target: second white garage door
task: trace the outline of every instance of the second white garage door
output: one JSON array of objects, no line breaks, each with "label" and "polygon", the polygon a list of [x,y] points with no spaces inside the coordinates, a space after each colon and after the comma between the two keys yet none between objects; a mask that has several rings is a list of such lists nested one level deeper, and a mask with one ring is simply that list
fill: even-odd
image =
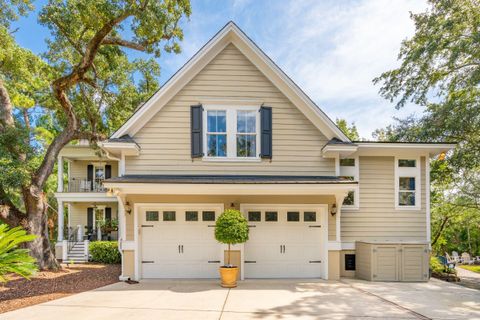
[{"label": "second white garage door", "polygon": [[286,205],[252,205],[241,205],[242,211],[249,222],[250,228],[249,240],[244,244],[244,272],[245,278],[326,278],[327,261],[326,257],[328,240],[327,235],[327,214],[326,206]]},{"label": "second white garage door", "polygon": [[215,221],[222,211],[223,207],[215,206],[189,205],[163,205],[144,207],[139,210],[140,216],[139,220],[141,233],[141,278],[218,278],[218,268],[221,262],[221,245],[214,239],[214,227]]}]

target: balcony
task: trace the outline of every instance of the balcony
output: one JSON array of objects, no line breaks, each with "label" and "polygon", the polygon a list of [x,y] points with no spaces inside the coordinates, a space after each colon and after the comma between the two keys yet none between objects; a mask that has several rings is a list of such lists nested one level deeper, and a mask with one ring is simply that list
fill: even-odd
[{"label": "balcony", "polygon": [[75,178],[71,178],[68,182],[68,184],[65,189],[64,192],[97,192],[102,193],[106,192],[106,188],[103,185],[103,179],[89,180],[86,178],[79,177]]}]

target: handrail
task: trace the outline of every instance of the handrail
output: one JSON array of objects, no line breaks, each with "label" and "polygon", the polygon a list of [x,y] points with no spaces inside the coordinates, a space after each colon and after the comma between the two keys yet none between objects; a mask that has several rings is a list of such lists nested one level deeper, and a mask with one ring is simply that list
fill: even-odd
[{"label": "handrail", "polygon": [[88,178],[82,177],[71,177],[68,182],[66,190],[66,192],[106,192],[106,188],[103,185],[103,180],[89,180]]},{"label": "handrail", "polygon": [[78,243],[78,236],[79,226],[76,226],[72,233],[70,235],[69,233],[68,239],[67,246],[68,244],[67,251],[69,253],[75,244],[77,241]]}]

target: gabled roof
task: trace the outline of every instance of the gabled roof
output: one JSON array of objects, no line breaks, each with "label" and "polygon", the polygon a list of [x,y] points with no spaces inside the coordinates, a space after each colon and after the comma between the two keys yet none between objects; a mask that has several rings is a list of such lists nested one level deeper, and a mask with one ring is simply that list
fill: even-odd
[{"label": "gabled roof", "polygon": [[208,42],[180,69],[110,137],[114,139],[127,135],[133,136],[196,75],[219,53],[228,45],[232,43],[307,117],[328,139],[336,138],[341,141],[350,142],[348,138],[322,110],[264,53],[235,23],[229,22]]}]

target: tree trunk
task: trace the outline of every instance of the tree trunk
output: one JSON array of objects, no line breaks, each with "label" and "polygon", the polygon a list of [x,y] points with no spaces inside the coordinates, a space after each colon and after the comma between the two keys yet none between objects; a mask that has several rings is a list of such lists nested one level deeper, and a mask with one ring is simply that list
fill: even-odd
[{"label": "tree trunk", "polygon": [[[30,255],[36,259],[39,269],[43,270],[47,269],[51,269],[55,270],[61,268],[50,245],[48,229],[48,214],[45,196],[41,189],[34,186],[29,186],[31,187],[23,190],[23,197],[25,201],[26,213],[26,228],[28,232],[37,236],[36,239],[26,245],[30,251]],[[60,229],[59,232],[63,232]]]},{"label": "tree trunk", "polygon": [[447,215],[446,217],[444,217],[442,222],[431,244],[432,246],[436,244],[436,243],[440,237],[445,227],[447,222],[448,222],[449,218]]}]

